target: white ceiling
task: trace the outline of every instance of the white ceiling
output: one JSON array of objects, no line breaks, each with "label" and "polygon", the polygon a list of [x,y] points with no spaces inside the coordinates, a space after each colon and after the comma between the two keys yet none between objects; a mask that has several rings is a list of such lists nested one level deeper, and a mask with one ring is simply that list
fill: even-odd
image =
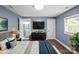
[{"label": "white ceiling", "polygon": [[34,5],[11,5],[9,6],[7,5],[3,6],[14,12],[21,16],[26,17],[55,17],[65,12],[74,7],[76,6],[74,5],[44,5],[44,9],[42,10],[37,10],[32,6]]}]

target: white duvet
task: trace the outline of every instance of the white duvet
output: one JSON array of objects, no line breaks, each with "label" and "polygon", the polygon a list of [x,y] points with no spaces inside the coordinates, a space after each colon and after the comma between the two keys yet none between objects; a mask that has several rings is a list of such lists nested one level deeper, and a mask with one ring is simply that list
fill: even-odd
[{"label": "white duvet", "polygon": [[39,54],[39,41],[18,41],[17,44],[13,49],[9,49],[5,50],[5,53],[8,54]]}]

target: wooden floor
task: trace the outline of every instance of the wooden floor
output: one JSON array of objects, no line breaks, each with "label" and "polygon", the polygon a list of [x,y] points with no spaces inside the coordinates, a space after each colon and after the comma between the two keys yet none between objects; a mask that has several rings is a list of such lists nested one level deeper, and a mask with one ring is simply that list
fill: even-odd
[{"label": "wooden floor", "polygon": [[51,40],[50,38],[49,42],[53,45],[55,45],[55,47],[59,50],[61,54],[71,54],[73,53],[68,50],[57,41],[54,39]]}]

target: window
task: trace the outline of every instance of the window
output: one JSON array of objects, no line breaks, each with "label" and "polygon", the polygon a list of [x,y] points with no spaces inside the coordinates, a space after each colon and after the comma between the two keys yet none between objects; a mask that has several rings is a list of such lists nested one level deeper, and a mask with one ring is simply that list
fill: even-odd
[{"label": "window", "polygon": [[65,33],[69,33],[72,34],[78,32],[79,32],[79,15],[75,15],[75,16],[68,17],[64,19],[64,26],[65,28],[64,29]]}]

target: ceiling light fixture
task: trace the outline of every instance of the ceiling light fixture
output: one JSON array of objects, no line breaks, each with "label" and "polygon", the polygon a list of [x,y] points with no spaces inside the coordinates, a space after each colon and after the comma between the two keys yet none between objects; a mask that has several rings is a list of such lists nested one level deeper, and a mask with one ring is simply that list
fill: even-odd
[{"label": "ceiling light fixture", "polygon": [[37,10],[42,10],[44,7],[44,5],[34,5],[34,8]]}]

